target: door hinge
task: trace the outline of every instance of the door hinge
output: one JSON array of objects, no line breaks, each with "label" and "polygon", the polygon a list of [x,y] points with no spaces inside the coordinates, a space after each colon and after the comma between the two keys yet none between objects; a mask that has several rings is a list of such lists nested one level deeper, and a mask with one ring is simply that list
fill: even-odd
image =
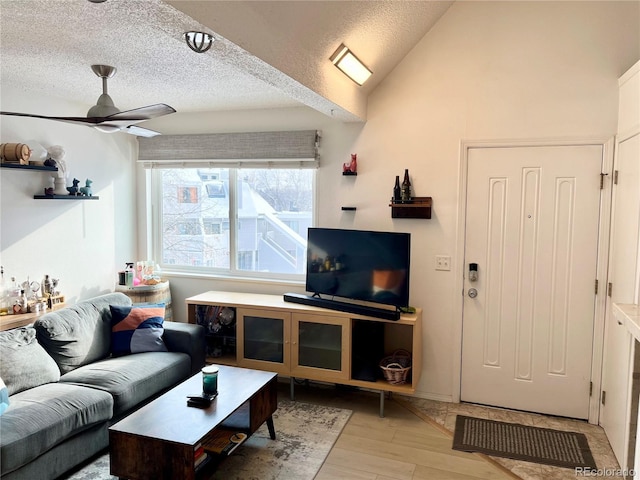
[{"label": "door hinge", "polygon": [[608,175],[608,173],[600,173],[600,189],[602,190],[604,187],[604,177]]},{"label": "door hinge", "polygon": [[595,294],[597,295],[598,293],[598,289],[599,283],[597,278],[595,281]]},{"label": "door hinge", "polygon": [[609,281],[608,286],[607,294],[610,298],[612,295],[612,283],[610,282]]},{"label": "door hinge", "polygon": [[616,169],[614,172],[613,178],[613,182],[616,186],[618,183],[618,172]]},{"label": "door hinge", "polygon": [[592,396],[593,390],[593,382],[590,382],[589,395],[590,396]]},{"label": "door hinge", "polygon": [[606,399],[606,391],[603,390],[601,396],[601,401],[602,405],[605,405]]}]

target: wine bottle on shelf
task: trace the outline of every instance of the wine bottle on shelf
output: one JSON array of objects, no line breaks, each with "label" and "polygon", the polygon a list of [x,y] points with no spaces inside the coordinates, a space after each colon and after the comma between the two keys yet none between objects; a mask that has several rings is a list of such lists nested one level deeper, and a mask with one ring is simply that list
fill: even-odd
[{"label": "wine bottle on shelf", "polygon": [[396,176],[394,189],[393,190],[393,202],[397,203],[401,201],[401,188],[399,178],[399,176]]},{"label": "wine bottle on shelf", "polygon": [[405,169],[403,183],[402,181],[401,194],[401,201],[404,202],[409,202],[411,199],[411,183],[409,177],[408,169]]}]

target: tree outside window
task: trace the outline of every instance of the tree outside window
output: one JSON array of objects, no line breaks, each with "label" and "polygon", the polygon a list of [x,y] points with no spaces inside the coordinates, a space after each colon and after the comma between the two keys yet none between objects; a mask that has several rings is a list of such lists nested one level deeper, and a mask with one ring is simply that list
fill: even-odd
[{"label": "tree outside window", "polygon": [[[315,169],[290,169],[168,168],[160,170],[153,178],[157,183],[162,206],[158,228],[159,246],[163,265],[170,265],[178,268],[215,270],[218,274],[260,276],[264,274],[276,274],[302,276],[306,268],[306,245],[307,229],[313,223],[314,197],[313,193]],[[236,252],[232,262],[232,252]]]}]

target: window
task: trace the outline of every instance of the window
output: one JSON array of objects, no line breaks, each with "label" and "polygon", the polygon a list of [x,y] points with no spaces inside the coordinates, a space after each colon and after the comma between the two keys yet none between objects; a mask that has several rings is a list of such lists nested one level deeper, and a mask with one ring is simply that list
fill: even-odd
[{"label": "window", "polygon": [[173,271],[212,273],[220,275],[302,280],[306,271],[307,229],[313,225],[315,208],[315,171],[319,163],[318,151],[320,132],[313,130],[250,132],[189,135],[164,135],[138,139],[138,161],[148,169],[151,193],[147,206],[152,221],[148,237],[153,239],[152,255],[157,262]]},{"label": "window", "polygon": [[210,182],[206,183],[205,188],[206,186],[207,196],[210,198],[225,198],[226,194],[224,186],[224,182],[220,181],[216,181],[214,182]]},{"label": "window", "polygon": [[197,187],[177,187],[178,196],[178,203],[198,203],[198,191]]},{"label": "window", "polygon": [[306,229],[313,225],[315,169],[279,168],[154,168],[151,179],[161,209],[157,213],[156,247],[162,265],[181,270],[243,276],[259,276],[273,278],[302,278],[306,269]]},{"label": "window", "polygon": [[222,233],[221,225],[221,221],[216,219],[205,218],[203,219],[204,229],[204,233],[208,235],[218,235]]},{"label": "window", "polygon": [[200,234],[200,226],[197,219],[178,220],[175,225],[175,230],[172,224],[172,229],[179,235],[185,235],[192,236]]}]

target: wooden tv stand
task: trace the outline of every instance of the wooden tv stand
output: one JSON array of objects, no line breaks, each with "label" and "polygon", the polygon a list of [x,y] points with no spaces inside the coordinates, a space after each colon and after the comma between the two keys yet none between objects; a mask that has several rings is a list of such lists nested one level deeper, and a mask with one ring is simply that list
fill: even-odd
[{"label": "wooden tv stand", "polygon": [[[207,330],[207,348],[216,348],[215,356],[208,355],[207,362],[276,372],[290,378],[291,397],[294,397],[294,377],[380,391],[380,416],[384,415],[384,392],[414,394],[419,381],[422,368],[422,310],[418,308],[414,314],[404,314],[396,321],[294,303],[284,302],[282,295],[249,294],[233,292],[209,291],[186,299],[188,323],[201,323]],[[392,384],[385,379],[377,363],[397,350],[406,350],[412,354],[412,366],[405,384]],[[218,329],[219,315],[224,306],[230,308],[235,312],[235,329],[230,326]],[[362,358],[372,354],[379,352],[375,358]]]}]

